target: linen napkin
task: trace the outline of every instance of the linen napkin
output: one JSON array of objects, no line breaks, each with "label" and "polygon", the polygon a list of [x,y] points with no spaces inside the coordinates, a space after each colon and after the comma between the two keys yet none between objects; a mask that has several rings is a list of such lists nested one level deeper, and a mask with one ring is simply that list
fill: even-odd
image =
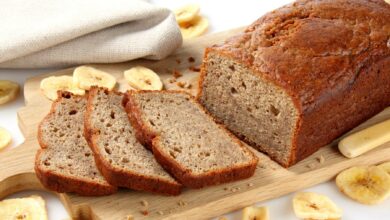
[{"label": "linen napkin", "polygon": [[34,0],[0,0],[0,68],[33,68],[65,66],[88,63],[106,63],[121,62],[139,58],[156,59],[161,59],[167,56],[182,44],[182,38],[174,16],[169,10],[140,0]]}]

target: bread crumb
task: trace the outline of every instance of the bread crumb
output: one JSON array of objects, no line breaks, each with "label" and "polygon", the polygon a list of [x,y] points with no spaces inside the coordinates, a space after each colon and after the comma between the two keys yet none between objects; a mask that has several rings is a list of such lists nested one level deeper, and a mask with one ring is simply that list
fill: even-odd
[{"label": "bread crumb", "polygon": [[228,219],[224,216],[221,216],[221,218],[220,216],[218,220],[226,220]]},{"label": "bread crumb", "polygon": [[188,62],[192,62],[191,63],[195,62],[195,58],[193,57],[189,57],[188,60]]},{"label": "bread crumb", "polygon": [[165,212],[161,211],[156,212],[160,215],[164,215],[164,213]]},{"label": "bread crumb", "polygon": [[179,77],[183,76],[180,72],[175,69],[175,71],[174,69],[172,74],[175,79],[179,78]]},{"label": "bread crumb", "polygon": [[176,63],[179,64],[181,63],[181,60],[180,59],[176,59]]},{"label": "bread crumb", "polygon": [[187,204],[187,203],[181,200],[178,201],[180,202],[176,203],[180,206],[186,206]]},{"label": "bread crumb", "polygon": [[145,200],[141,200],[141,202],[142,206],[146,207],[150,204]]},{"label": "bread crumb", "polygon": [[255,185],[252,183],[248,183],[248,187],[253,187]]},{"label": "bread crumb", "polygon": [[184,88],[189,89],[191,89],[192,85],[190,83],[186,82]]},{"label": "bread crumb", "polygon": [[315,164],[314,163],[310,163],[305,166],[310,169],[311,169],[315,168]]},{"label": "bread crumb", "polygon": [[325,161],[325,159],[323,155],[319,155],[321,156],[317,157],[318,162],[321,164],[323,164]]},{"label": "bread crumb", "polygon": [[170,83],[175,83],[176,81],[176,79],[174,78],[169,78],[168,81]]},{"label": "bread crumb", "polygon": [[223,190],[227,191],[229,188],[228,187],[224,187]]},{"label": "bread crumb", "polygon": [[127,215],[126,218],[126,220],[134,220],[134,217],[131,215]]},{"label": "bread crumb", "polygon": [[189,69],[190,70],[194,72],[200,72],[201,68],[200,70],[200,67],[190,66]]},{"label": "bread crumb", "polygon": [[231,193],[232,191],[233,193],[239,191],[240,189],[240,187],[235,187],[231,189]]},{"label": "bread crumb", "polygon": [[148,210],[142,210],[141,213],[142,215],[147,216],[149,214]]},{"label": "bread crumb", "polygon": [[189,89],[193,86],[191,84],[187,82],[180,81],[176,83],[177,86],[181,88],[184,88]]}]

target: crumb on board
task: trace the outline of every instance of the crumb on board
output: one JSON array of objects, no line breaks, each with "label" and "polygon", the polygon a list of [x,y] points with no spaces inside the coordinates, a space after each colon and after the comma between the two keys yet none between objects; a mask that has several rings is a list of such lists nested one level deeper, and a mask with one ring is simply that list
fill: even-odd
[{"label": "crumb on board", "polygon": [[311,169],[315,168],[315,164],[314,163],[310,163],[305,166],[310,169]]},{"label": "crumb on board", "polygon": [[189,69],[190,70],[194,72],[200,72],[201,68],[200,70],[200,67],[190,66]]},{"label": "crumb on board", "polygon": [[191,56],[191,57],[188,58],[188,62],[192,63],[195,62],[195,58]]},{"label": "crumb on board", "polygon": [[323,164],[325,161],[325,159],[323,155],[319,155],[321,156],[317,157],[318,162],[321,164]]},{"label": "crumb on board", "polygon": [[180,81],[176,83],[177,86],[181,88],[189,89],[193,86],[191,84],[187,82]]},{"label": "crumb on board", "polygon": [[187,204],[187,203],[181,200],[179,200],[177,204],[180,206],[186,206]]},{"label": "crumb on board", "polygon": [[172,74],[175,79],[176,77],[176,79],[182,76],[183,76],[179,71],[175,69],[176,70],[173,70]]},{"label": "crumb on board", "polygon": [[180,59],[176,59],[176,63],[179,64],[181,63],[181,60]]},{"label": "crumb on board", "polygon": [[157,214],[162,215],[164,215],[164,212],[162,211],[158,211]]},{"label": "crumb on board", "polygon": [[253,187],[255,185],[252,183],[248,183],[248,187]]},{"label": "crumb on board", "polygon": [[134,220],[134,217],[131,215],[127,215],[126,218],[126,220]]},{"label": "crumb on board", "polygon": [[145,216],[147,216],[149,214],[148,210],[141,210],[141,214]]},{"label": "crumb on board", "polygon": [[217,219],[219,220],[226,220],[228,219],[224,216],[222,216]]},{"label": "crumb on board", "polygon": [[144,199],[142,200],[141,201],[141,205],[145,207],[146,207],[150,204],[145,200]]},{"label": "crumb on board", "polygon": [[176,81],[176,79],[174,78],[169,78],[168,81],[170,83],[175,83]]},{"label": "crumb on board", "polygon": [[233,193],[241,190],[241,188],[239,187],[233,187],[232,189],[231,187],[231,192],[233,192]]}]

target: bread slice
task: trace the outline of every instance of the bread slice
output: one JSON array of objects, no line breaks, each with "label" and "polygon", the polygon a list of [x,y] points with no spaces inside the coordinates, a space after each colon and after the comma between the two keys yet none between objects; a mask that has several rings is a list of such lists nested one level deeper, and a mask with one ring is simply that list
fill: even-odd
[{"label": "bread slice", "polygon": [[52,105],[51,111],[43,120],[40,124],[38,130],[38,140],[41,147],[36,154],[35,167],[36,175],[44,186],[49,189],[59,192],[73,192],[85,196],[93,196],[113,194],[117,188],[108,183],[99,172],[94,161],[92,152],[83,136],[84,123],[83,123],[86,104],[86,97],[73,95],[67,92],[59,92],[58,99]]},{"label": "bread slice", "polygon": [[191,188],[198,188],[245,178],[252,176],[257,165],[258,159],[246,146],[221,126],[215,123],[212,117],[188,94],[183,92],[167,91],[141,91],[137,92],[131,91],[126,94],[124,102],[126,105],[126,110],[133,125],[139,132],[138,138],[144,138],[144,142],[152,148],[155,157],[159,163],[184,185]]},{"label": "bread slice", "polygon": [[94,153],[96,162],[99,169],[108,182],[114,185],[139,190],[147,191],[164,194],[175,195],[180,193],[182,186],[164,170],[156,160],[151,152],[138,142],[134,134],[134,129],[129,122],[127,114],[122,104],[123,94],[115,92],[110,92],[102,88],[93,87],[89,92],[87,108],[87,112],[85,118],[85,133],[89,144]]}]

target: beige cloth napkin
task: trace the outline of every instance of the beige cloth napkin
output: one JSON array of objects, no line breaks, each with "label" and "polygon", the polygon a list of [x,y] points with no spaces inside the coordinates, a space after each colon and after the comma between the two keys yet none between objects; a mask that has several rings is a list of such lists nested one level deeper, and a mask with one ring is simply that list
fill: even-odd
[{"label": "beige cloth napkin", "polygon": [[182,38],[173,14],[167,9],[139,0],[11,0],[0,0],[0,68],[29,68],[65,66],[88,63],[106,63],[121,62],[143,57],[150,59],[163,59],[182,44]]}]

